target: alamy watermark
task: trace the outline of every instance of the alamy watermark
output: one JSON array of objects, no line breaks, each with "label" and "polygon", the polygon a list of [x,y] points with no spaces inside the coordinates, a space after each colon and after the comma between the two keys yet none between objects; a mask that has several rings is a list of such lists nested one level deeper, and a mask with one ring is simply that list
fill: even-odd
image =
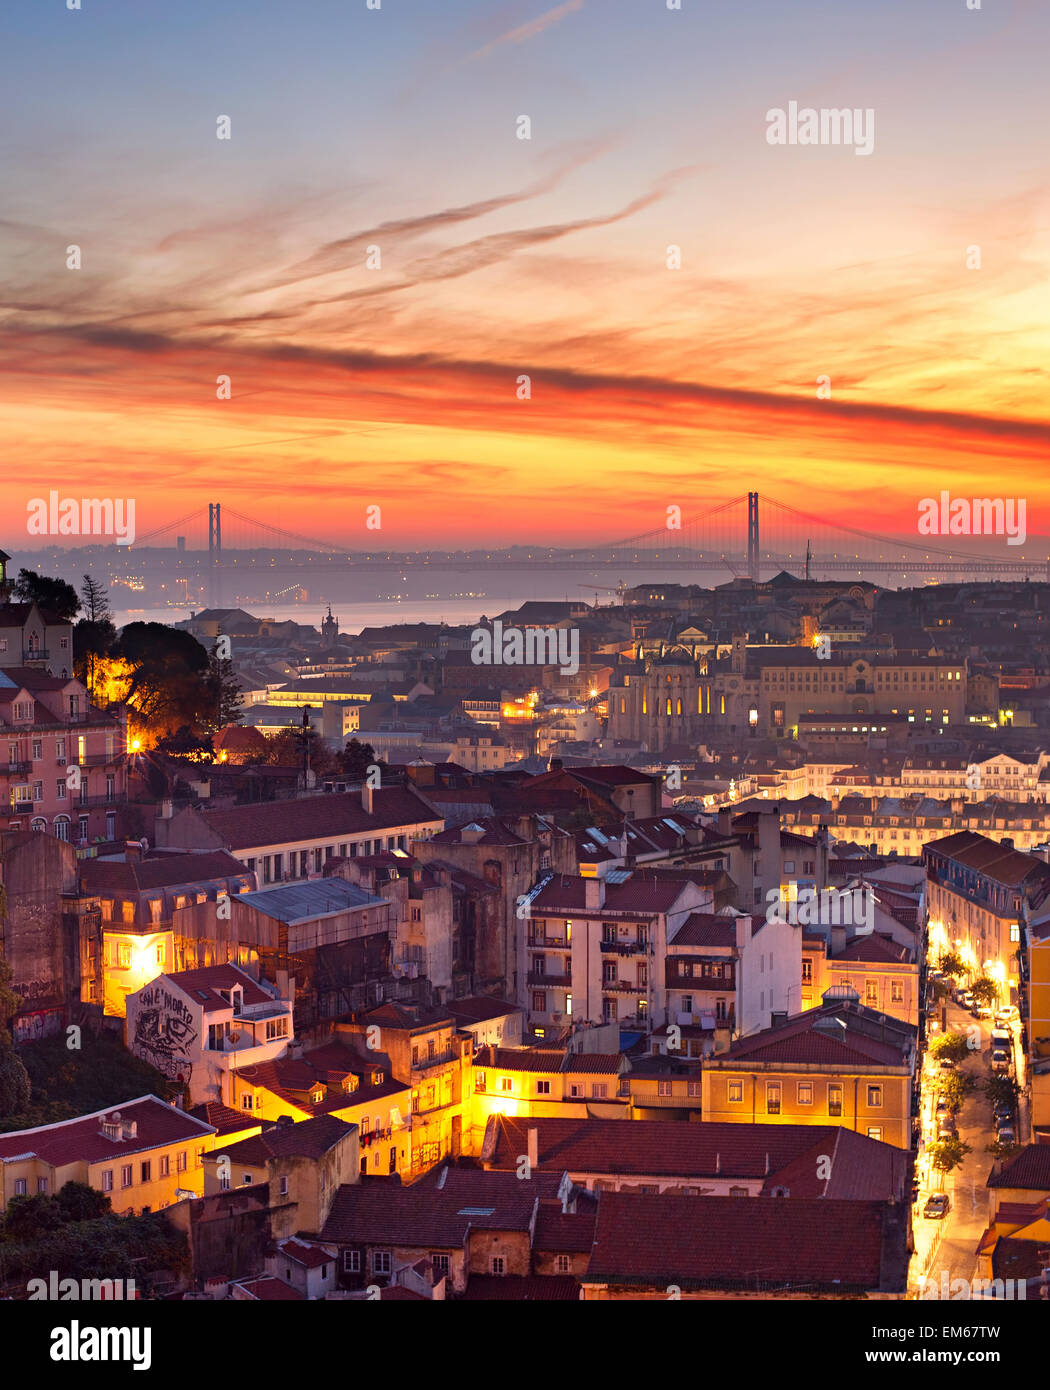
[{"label": "alamy watermark", "polygon": [[137,1298],[135,1280],[109,1279],[61,1278],[56,1270],[50,1270],[47,1280],[40,1277],[32,1279],[27,1284],[28,1301],[44,1300],[57,1301],[133,1301]]},{"label": "alamy watermark", "polygon": [[493,621],[491,632],[487,627],[475,628],[470,635],[472,663],[476,665],[527,665],[531,666],[558,665],[563,675],[575,675],[579,670],[579,629],[527,628],[504,627],[499,619]]},{"label": "alamy watermark", "polygon": [[951,498],[947,490],[942,490],[938,498],[925,498],[918,502],[918,533],[924,535],[1006,535],[1008,545],[1023,545],[1026,540],[1026,498]]},{"label": "alamy watermark", "polygon": [[31,535],[47,536],[62,535],[105,535],[114,537],[117,545],[131,546],[135,539],[135,499],[59,498],[57,490],[51,489],[47,499],[39,498],[31,499],[28,504],[27,532]]},{"label": "alamy watermark", "polygon": [[873,108],[801,108],[793,99],[786,108],[772,108],[766,112],[767,125],[766,140],[771,145],[854,145],[854,154],[866,156],[873,152],[875,136],[875,112]]},{"label": "alamy watermark", "polygon": [[792,925],[813,926],[853,926],[856,935],[870,934],[874,929],[874,892],[869,888],[857,888],[846,890],[803,888],[792,898],[780,889],[772,889],[767,894],[766,922],[785,921]]},{"label": "alamy watermark", "polygon": [[976,1278],[971,1280],[964,1278],[951,1278],[947,1269],[941,1269],[939,1281],[923,1275],[918,1278],[919,1289],[918,1298],[926,1300],[963,1301],[989,1299],[1004,1301],[1027,1300],[1027,1283],[1024,1279]]}]

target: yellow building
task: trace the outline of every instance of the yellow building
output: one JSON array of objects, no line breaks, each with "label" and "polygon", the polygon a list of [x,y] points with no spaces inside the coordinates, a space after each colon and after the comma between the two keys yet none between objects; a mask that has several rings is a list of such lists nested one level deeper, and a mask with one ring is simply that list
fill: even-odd
[{"label": "yellow building", "polygon": [[856,936],[833,954],[829,953],[824,938],[804,936],[803,947],[802,1010],[818,1007],[827,991],[840,998],[854,990],[864,1005],[917,1028],[919,1020],[919,963],[911,958],[913,952],[890,937],[879,933]]},{"label": "yellow building", "polygon": [[163,1209],[184,1197],[203,1194],[203,1158],[213,1147],[216,1129],[150,1094],[115,1107],[58,1123],[0,1135],[0,1211],[14,1196],[42,1193],[54,1195],[70,1180],[85,1184],[109,1197],[113,1211],[124,1216]]},{"label": "yellow building", "polygon": [[904,1149],[910,1148],[912,1131],[912,1094],[916,1030],[861,1005],[853,991],[847,999],[827,998],[822,1005],[734,1043],[726,1052],[703,1059],[702,1119],[706,1121],[785,1124],[836,1124]]},{"label": "yellow building", "polygon": [[470,1153],[479,1154],[487,1123],[491,1115],[503,1115],[513,1118],[548,1117],[575,1118],[627,1118],[630,1098],[625,1083],[628,1064],[622,1054],[568,1053],[561,1049],[483,1047],[478,1048],[473,1060],[473,1092],[471,1100]]},{"label": "yellow building", "polygon": [[233,1107],[270,1124],[285,1116],[300,1121],[330,1114],[358,1128],[361,1173],[411,1175],[411,1087],[390,1077],[378,1057],[370,1066],[354,1058],[349,1048],[334,1042],[307,1054],[302,1060],[278,1059],[239,1070],[232,1075]]}]

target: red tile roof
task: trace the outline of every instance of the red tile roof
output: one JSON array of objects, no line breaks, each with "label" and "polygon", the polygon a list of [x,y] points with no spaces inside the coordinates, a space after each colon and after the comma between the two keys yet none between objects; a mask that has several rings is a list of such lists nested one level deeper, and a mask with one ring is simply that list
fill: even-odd
[{"label": "red tile roof", "polygon": [[523,1006],[494,996],[470,996],[449,1001],[445,1007],[462,1026],[493,1020],[508,1015],[526,1012]]},{"label": "red tile roof", "polygon": [[88,893],[117,892],[132,894],[168,887],[195,886],[217,882],[224,883],[230,878],[250,881],[250,875],[241,861],[224,851],[211,851],[199,853],[167,853],[151,855],[143,859],[133,857],[127,861],[90,858],[80,861],[81,883]]},{"label": "red tile roof", "polygon": [[589,1253],[593,1243],[597,1209],[590,1207],[574,1212],[563,1212],[559,1201],[540,1201],[533,1241],[533,1251],[539,1253]]},{"label": "red tile roof", "polygon": [[275,1003],[273,997],[259,987],[255,980],[243,970],[229,962],[225,964],[175,972],[162,977],[174,984],[196,1003],[204,1005],[206,1012],[229,1008],[231,1003],[218,992],[240,986],[243,991],[243,1003],[245,1008],[256,1005]]},{"label": "red tile roof", "polygon": [[989,1187],[1019,1188],[1044,1192],[1050,1195],[1050,1144],[1029,1144],[1013,1157],[1005,1161],[998,1169],[994,1169],[986,1182]]},{"label": "red tile roof", "polygon": [[[214,1131],[212,1127],[151,1094],[81,1117],[31,1129],[0,1134],[0,1163],[32,1153],[55,1167],[79,1161],[94,1163],[111,1157],[116,1161],[127,1155],[181,1142],[201,1141]],[[118,1113],[123,1124],[136,1123],[137,1135],[133,1138],[111,1139],[104,1134],[101,1127],[104,1119],[114,1120]]]},{"label": "red tile roof", "polygon": [[[492,1116],[487,1124],[481,1159],[487,1166],[500,1171],[516,1170],[520,1154],[528,1153],[528,1132],[537,1131],[538,1169],[545,1172],[630,1177],[649,1175],[664,1178],[761,1180],[766,1187],[786,1186],[792,1197],[830,1197],[850,1200],[899,1197],[903,1191],[907,1155],[892,1146],[835,1126],[745,1124],[732,1122],[685,1122],[654,1120],[526,1119]],[[818,1157],[825,1154],[833,1157],[828,1178],[818,1178]]]},{"label": "red tile roof", "polygon": [[356,1128],[333,1115],[324,1115],[295,1123],[279,1124],[229,1146],[223,1151],[234,1163],[264,1168],[270,1159],[280,1157],[300,1157],[320,1159]]},{"label": "red tile roof", "polygon": [[262,1276],[257,1278],[237,1282],[237,1286],[249,1294],[251,1298],[261,1301],[302,1301],[304,1296],[289,1285],[272,1276]]},{"label": "red tile roof", "polygon": [[466,1301],[578,1301],[581,1296],[581,1286],[577,1280],[569,1276],[546,1276],[540,1275],[518,1276],[489,1276],[471,1274],[466,1292],[459,1297]]},{"label": "red tile roof", "polygon": [[736,937],[735,918],[728,915],[697,912],[689,915],[672,938],[669,944],[675,946],[696,946],[728,948],[736,948]]},{"label": "red tile roof", "polygon": [[605,1192],[600,1197],[594,1246],[584,1283],[645,1285],[659,1290],[672,1286],[771,1291],[777,1289],[837,1292],[880,1289],[885,1205],[866,1201],[745,1199],[725,1197],[653,1196]]},{"label": "red tile roof", "polygon": [[724,1052],[705,1059],[705,1068],[731,1068],[738,1063],[807,1063],[862,1071],[871,1066],[905,1066],[910,1040],[914,1040],[916,1030],[893,1019],[879,1022],[882,1017],[873,1010],[857,1004],[831,1003],[794,1016],[783,1023],[737,1040]]},{"label": "red tile roof", "polygon": [[254,1128],[261,1128],[261,1122],[249,1113],[235,1110],[219,1102],[209,1101],[189,1108],[187,1113],[214,1129],[218,1135],[240,1132]]},{"label": "red tile roof", "polygon": [[319,1268],[327,1264],[331,1264],[334,1258],[331,1253],[319,1246],[306,1244],[293,1238],[284,1241],[278,1248],[279,1254],[287,1257],[296,1263],[306,1268]]},{"label": "red tile roof", "polygon": [[201,813],[209,826],[233,852],[260,846],[307,840],[337,839],[341,836],[442,823],[442,816],[416,792],[407,788],[394,787],[374,790],[372,815],[363,810],[360,793],[330,794],[315,797],[207,811]]},{"label": "red tile roof", "polygon": [[578,916],[596,916],[616,912],[635,912],[645,916],[669,912],[688,886],[685,881],[674,880],[666,881],[631,877],[624,883],[606,883],[604,906],[586,907],[587,885],[596,883],[595,879],[555,874],[532,902],[533,914],[572,912]]}]

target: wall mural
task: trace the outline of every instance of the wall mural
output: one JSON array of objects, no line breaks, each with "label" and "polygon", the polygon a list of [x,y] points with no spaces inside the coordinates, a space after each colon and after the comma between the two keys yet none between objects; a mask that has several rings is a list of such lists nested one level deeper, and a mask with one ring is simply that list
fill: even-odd
[{"label": "wall mural", "polygon": [[159,986],[149,986],[139,994],[132,1050],[172,1080],[189,1083],[192,1072],[192,1062],[188,1054],[199,1035],[193,1015],[182,999]]}]

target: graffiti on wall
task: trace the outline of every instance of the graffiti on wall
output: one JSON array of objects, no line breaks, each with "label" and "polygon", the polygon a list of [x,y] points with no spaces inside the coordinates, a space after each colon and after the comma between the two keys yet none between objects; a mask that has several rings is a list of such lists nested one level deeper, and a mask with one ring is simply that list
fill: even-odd
[{"label": "graffiti on wall", "polygon": [[50,1009],[24,1014],[16,1017],[12,1025],[12,1035],[15,1043],[20,1044],[38,1040],[58,1034],[62,1027],[62,1009]]},{"label": "graffiti on wall", "polygon": [[143,990],[139,995],[132,1046],[132,1050],[164,1074],[168,1079],[189,1083],[192,1071],[192,1062],[188,1054],[199,1036],[193,1015],[182,999],[157,984]]}]

